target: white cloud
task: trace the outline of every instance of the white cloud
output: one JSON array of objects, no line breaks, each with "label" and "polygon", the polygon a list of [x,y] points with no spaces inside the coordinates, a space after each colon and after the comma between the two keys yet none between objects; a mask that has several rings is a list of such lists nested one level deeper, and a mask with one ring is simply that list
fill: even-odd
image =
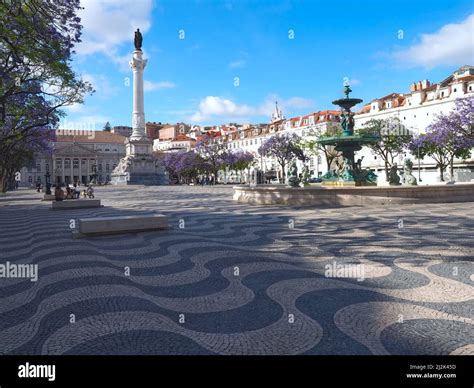
[{"label": "white cloud", "polygon": [[415,44],[410,47],[395,52],[391,55],[395,61],[401,65],[410,67],[421,66],[427,68],[432,68],[440,65],[453,66],[472,64],[474,61],[474,14],[472,14],[461,22],[457,23],[446,24],[436,32],[429,34],[422,34],[419,43]]},{"label": "white cloud", "polygon": [[238,61],[234,61],[230,63],[229,64],[229,68],[233,69],[236,68],[241,68],[245,66],[246,65],[246,61],[244,60],[236,60]]},{"label": "white cloud", "polygon": [[288,100],[283,99],[278,103],[283,107],[290,108],[294,108],[298,109],[307,108],[314,106],[314,102],[312,100],[303,98],[301,97],[293,97],[289,99],[286,99]]},{"label": "white cloud", "polygon": [[77,103],[73,103],[75,104],[68,105],[63,107],[63,108],[66,112],[67,113],[83,113],[88,111],[88,108],[83,104]]},{"label": "white cloud", "polygon": [[146,81],[145,79],[144,84],[144,90],[147,91],[154,91],[163,89],[167,89],[174,88],[176,85],[172,82],[168,81],[156,82]]},{"label": "white cloud", "polygon": [[153,5],[152,0],[141,0],[137,1],[121,0],[108,1],[84,0],[80,4],[85,8],[77,13],[81,18],[81,22],[83,26],[82,35],[82,42],[77,45],[76,52],[80,55],[86,55],[100,52],[109,55],[116,55],[117,47],[126,42],[133,48],[133,42],[134,32],[138,27],[142,33],[147,32],[151,26],[151,16]]},{"label": "white cloud", "polygon": [[118,65],[121,72],[126,73],[130,72],[131,67],[130,66],[131,56],[133,56],[129,53],[127,53],[122,55],[118,54],[114,49],[114,51],[107,54],[108,56],[112,61],[114,63]]},{"label": "white cloud", "polygon": [[312,107],[315,103],[311,100],[300,97],[294,97],[287,99],[279,99],[277,95],[272,94],[267,97],[262,104],[254,107],[244,104],[240,105],[229,99],[216,96],[208,96],[202,99],[199,104],[199,108],[189,119],[193,122],[198,123],[209,122],[214,122],[214,124],[225,122],[248,122],[258,116],[266,116],[270,117],[274,109],[274,104],[276,100],[285,113],[285,109],[304,109]]},{"label": "white cloud", "polygon": [[111,83],[109,79],[105,76],[100,74],[96,74],[84,73],[82,75],[82,79],[90,83],[95,91],[94,96],[100,99],[106,100],[111,98],[119,94],[120,90],[119,86]]},{"label": "white cloud", "polygon": [[202,122],[210,119],[214,117],[219,117],[240,118],[254,114],[254,110],[250,107],[246,105],[239,105],[228,99],[215,96],[206,96],[199,104],[199,110],[191,116],[191,121],[196,122]]}]

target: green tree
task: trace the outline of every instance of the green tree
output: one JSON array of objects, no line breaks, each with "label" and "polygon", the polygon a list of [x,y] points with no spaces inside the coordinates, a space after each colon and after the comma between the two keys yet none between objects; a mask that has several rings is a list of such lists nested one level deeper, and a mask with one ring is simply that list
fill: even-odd
[{"label": "green tree", "polygon": [[395,158],[404,152],[412,137],[407,128],[401,124],[398,118],[391,118],[387,119],[372,119],[365,123],[358,131],[359,136],[360,135],[379,137],[378,141],[368,144],[367,147],[371,149],[372,152],[383,160],[386,179],[388,182],[389,178],[390,169],[394,164]]},{"label": "green tree", "polygon": [[313,139],[307,140],[303,140],[301,146],[311,154],[317,156],[318,156],[322,153],[325,157],[328,172],[330,170],[333,163],[341,154],[339,151],[336,151],[334,146],[323,145],[318,142],[320,137],[333,137],[342,135],[342,129],[339,124],[330,123],[324,131],[320,133],[315,132],[314,130],[309,133],[309,137],[313,137]]},{"label": "green tree", "polygon": [[110,123],[108,121],[104,126],[103,130],[108,132],[112,132],[111,131],[112,128]]}]

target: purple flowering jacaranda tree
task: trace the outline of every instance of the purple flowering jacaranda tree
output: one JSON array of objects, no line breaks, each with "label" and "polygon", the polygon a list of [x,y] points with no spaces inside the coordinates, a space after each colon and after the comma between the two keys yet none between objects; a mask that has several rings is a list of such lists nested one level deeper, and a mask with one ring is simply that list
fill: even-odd
[{"label": "purple flowering jacaranda tree", "polygon": [[74,46],[80,42],[81,26],[77,12],[80,8],[79,0],[60,0],[38,1],[8,0],[0,2],[0,156],[0,177],[1,189],[5,190],[5,182],[11,178],[11,172],[24,166],[25,159],[31,158],[34,153],[43,150],[45,143],[51,139],[51,129],[57,127],[59,120],[64,114],[59,108],[81,102],[85,94],[92,92],[90,84],[79,79],[72,68],[71,63]]},{"label": "purple flowering jacaranda tree", "polygon": [[285,180],[285,168],[290,162],[296,158],[303,161],[307,159],[300,145],[301,143],[301,137],[295,134],[276,134],[267,140],[259,147],[258,152],[261,156],[268,157],[275,157],[282,170],[282,176],[284,182]]},{"label": "purple flowering jacaranda tree", "polygon": [[425,133],[414,138],[409,144],[410,151],[418,158],[422,158],[427,155],[431,157],[435,160],[440,171],[440,180],[444,182],[444,173],[449,166],[451,178],[454,178],[454,162],[455,158],[464,160],[470,157],[471,151],[474,146],[474,138],[472,135],[474,107],[473,98],[457,99],[455,108],[447,114],[443,114],[437,115],[435,119],[427,128]]}]

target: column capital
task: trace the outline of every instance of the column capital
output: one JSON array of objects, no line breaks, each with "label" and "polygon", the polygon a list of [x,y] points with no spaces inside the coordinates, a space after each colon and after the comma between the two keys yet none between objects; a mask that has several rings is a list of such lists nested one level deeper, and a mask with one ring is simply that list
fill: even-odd
[{"label": "column capital", "polygon": [[135,71],[143,70],[146,66],[148,60],[143,58],[142,56],[142,52],[136,50],[133,55],[132,59],[129,63],[131,68]]}]

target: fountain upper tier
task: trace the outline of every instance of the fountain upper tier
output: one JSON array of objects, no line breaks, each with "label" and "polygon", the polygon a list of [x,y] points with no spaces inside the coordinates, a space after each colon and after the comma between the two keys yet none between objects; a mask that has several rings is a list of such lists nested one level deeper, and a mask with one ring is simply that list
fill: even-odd
[{"label": "fountain upper tier", "polygon": [[345,97],[347,98],[343,98],[332,101],[332,104],[337,105],[344,109],[346,111],[350,111],[351,108],[357,104],[361,103],[363,101],[362,99]]}]

